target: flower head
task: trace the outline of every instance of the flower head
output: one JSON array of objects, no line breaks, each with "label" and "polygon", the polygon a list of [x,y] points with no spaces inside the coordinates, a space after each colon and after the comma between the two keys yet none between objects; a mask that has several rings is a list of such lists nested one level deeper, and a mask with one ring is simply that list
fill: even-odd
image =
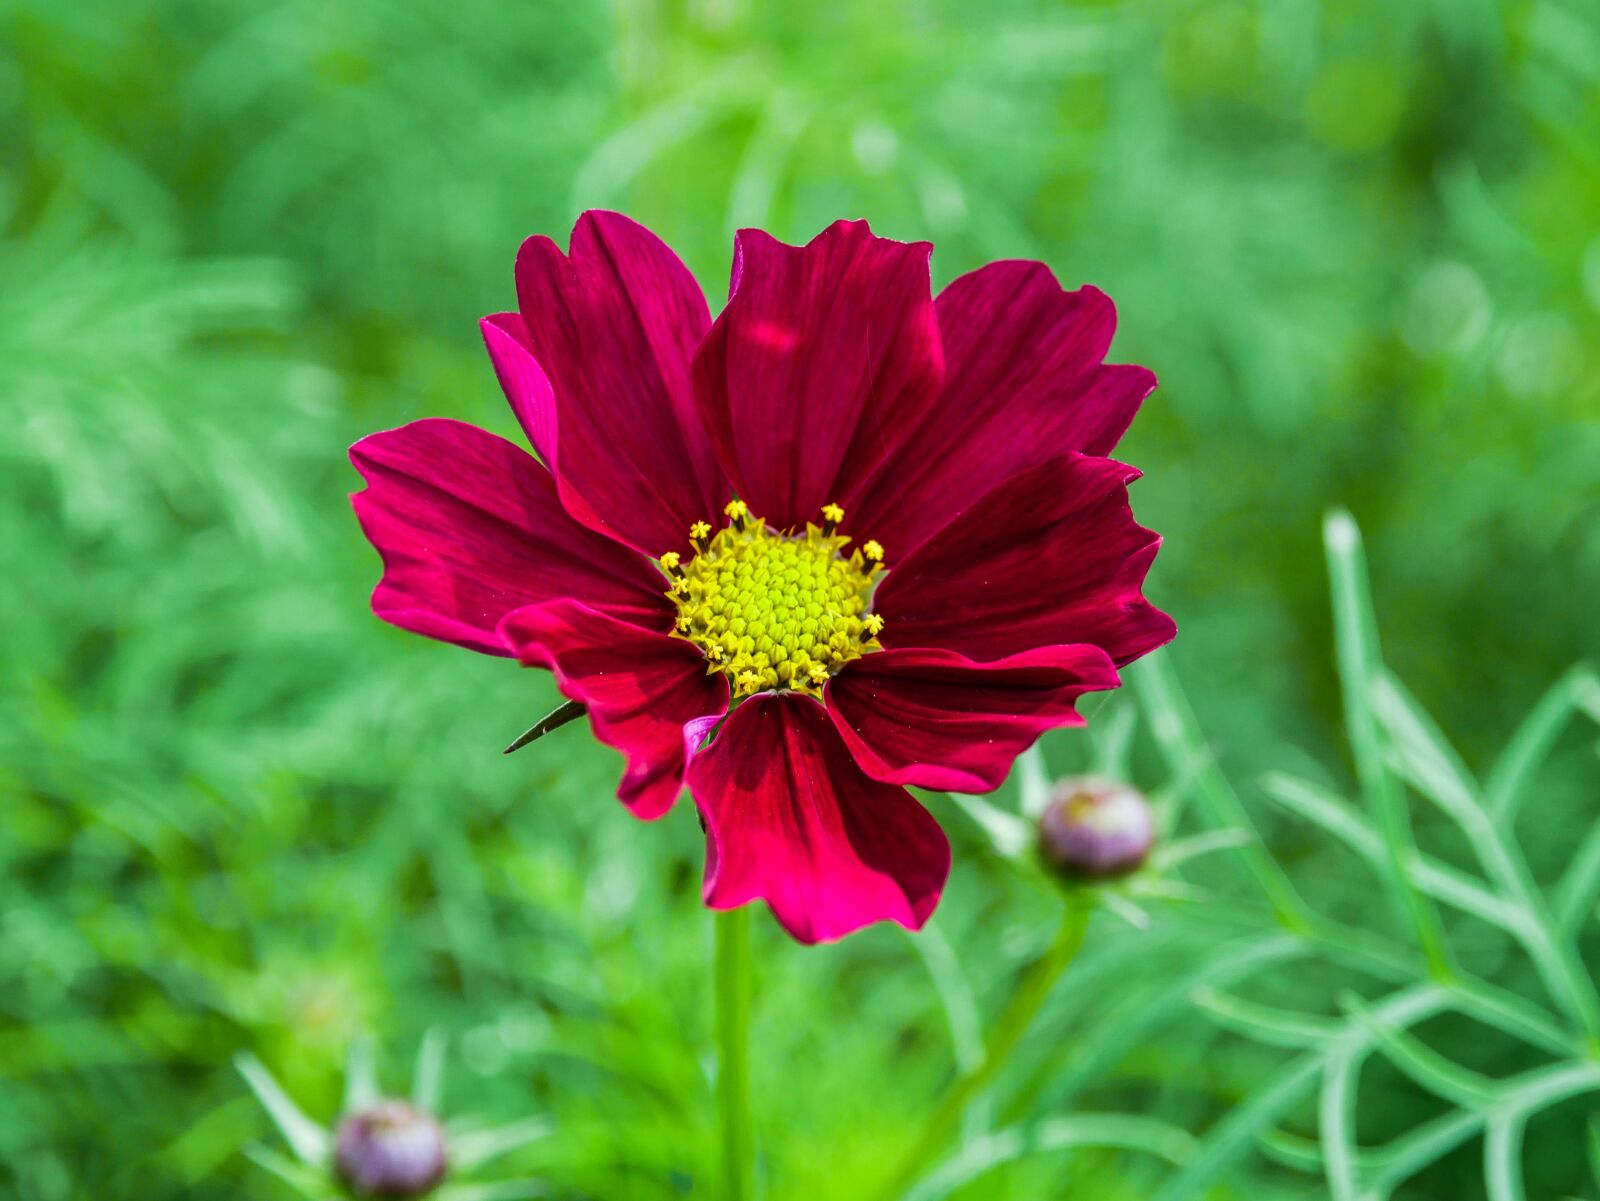
[{"label": "flower head", "polygon": [[340,1175],[359,1195],[373,1197],[416,1198],[428,1192],[443,1176],[447,1165],[444,1132],[435,1118],[403,1102],[390,1100],[343,1118],[336,1138],[336,1163]]},{"label": "flower head", "polygon": [[1039,818],[1040,849],[1047,862],[1063,874],[1072,878],[1107,879],[1126,875],[1142,866],[1154,843],[1156,831],[1153,810],[1144,796],[1130,786],[1098,777],[1079,777],[1062,780],[1056,787],[1050,803]]},{"label": "flower head", "polygon": [[1116,320],[1111,302],[1093,287],[1065,292],[1041,263],[999,262],[930,292],[929,246],[874,237],[864,222],[838,222],[801,248],[746,229],[737,236],[729,303],[715,321],[685,266],[646,229],[614,213],[586,213],[565,252],[542,236],[525,242],[516,262],[518,310],[482,322],[490,360],[538,459],[469,424],[430,419],[361,440],[351,455],[369,485],[354,501],[386,568],[372,600],[379,617],[416,632],[552,670],[563,694],[586,705],[596,736],[627,756],[618,796],[640,818],[661,817],[687,785],[707,829],[706,903],[720,909],[762,898],[802,942],[830,940],[879,919],[919,928],[935,907],[950,867],[948,841],[905,786],[980,792],[998,787],[1016,756],[1048,728],[1079,723],[1077,697],[1118,685],[1117,668],[1172,638],[1174,626],[1140,591],[1160,539],[1132,519],[1126,487],[1139,473],[1107,457],[1155,382],[1144,368],[1104,363]]}]

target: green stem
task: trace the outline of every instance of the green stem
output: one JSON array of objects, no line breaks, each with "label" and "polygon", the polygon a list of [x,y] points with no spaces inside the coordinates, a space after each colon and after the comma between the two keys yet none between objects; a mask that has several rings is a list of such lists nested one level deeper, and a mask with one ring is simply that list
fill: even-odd
[{"label": "green stem", "polygon": [[955,1080],[925,1121],[918,1137],[878,1196],[881,1201],[897,1201],[943,1150],[970,1105],[993,1083],[1027,1033],[1058,979],[1082,947],[1093,907],[1092,899],[1084,895],[1072,895],[1067,898],[1061,924],[1049,949],[1026,971],[988,1040],[982,1061],[973,1069]]},{"label": "green stem", "polygon": [[715,967],[717,1063],[716,1082],[721,1174],[722,1201],[749,1201],[754,1191],[754,1138],[751,1117],[749,1074],[749,1037],[751,1002],[751,951],[749,906],[715,913]]}]

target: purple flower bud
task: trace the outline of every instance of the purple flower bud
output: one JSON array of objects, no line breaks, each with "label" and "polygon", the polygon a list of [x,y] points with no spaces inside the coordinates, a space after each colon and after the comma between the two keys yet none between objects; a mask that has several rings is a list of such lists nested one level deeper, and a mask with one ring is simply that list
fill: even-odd
[{"label": "purple flower bud", "polygon": [[1062,873],[1071,877],[1103,879],[1126,875],[1142,865],[1156,839],[1152,807],[1141,793],[1118,781],[1097,777],[1076,777],[1059,781],[1049,804],[1039,820],[1040,850],[1046,861]]},{"label": "purple flower bud", "polygon": [[385,1101],[345,1118],[338,1129],[336,1156],[338,1174],[361,1196],[385,1198],[418,1198],[440,1181],[446,1171],[446,1152],[443,1131],[435,1118],[401,1101]]}]

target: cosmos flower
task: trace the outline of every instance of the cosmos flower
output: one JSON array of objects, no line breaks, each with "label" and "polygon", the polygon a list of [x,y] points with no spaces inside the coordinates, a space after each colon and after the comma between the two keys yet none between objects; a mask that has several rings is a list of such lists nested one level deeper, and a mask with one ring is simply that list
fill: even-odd
[{"label": "cosmos flower", "polygon": [[993,262],[931,295],[928,245],[874,237],[864,222],[839,221],[800,248],[750,229],[737,235],[728,304],[714,322],[695,278],[662,241],[622,215],[591,211],[578,220],[567,255],[545,236],[528,239],[516,262],[517,310],[482,322],[489,358],[536,456],[467,423],[432,418],[362,439],[351,454],[368,487],[353,498],[364,530],[385,560],[373,610],[404,629],[553,671],[562,694],[585,705],[596,737],[627,758],[618,796],[641,819],[662,817],[687,785],[707,830],[705,902],[720,909],[763,899],[799,941],[829,941],[880,919],[919,929],[937,905],[951,854],[942,830],[905,786],[978,793],[999,787],[1015,757],[1050,727],[1078,724],[1077,697],[1118,685],[1117,669],[1171,639],[1175,627],[1140,591],[1160,538],[1133,521],[1126,488],[1139,472],[1107,457],[1156,382],[1145,368],[1103,363],[1116,323],[1112,302],[1091,286],[1065,292],[1042,263]]}]

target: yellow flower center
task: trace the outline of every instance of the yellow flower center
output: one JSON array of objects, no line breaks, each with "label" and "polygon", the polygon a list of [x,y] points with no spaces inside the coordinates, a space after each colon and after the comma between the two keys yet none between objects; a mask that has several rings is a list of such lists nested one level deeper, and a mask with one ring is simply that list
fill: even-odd
[{"label": "yellow flower center", "polygon": [[849,661],[882,648],[876,640],[884,619],[867,611],[874,586],[882,572],[883,549],[873,540],[847,554],[849,539],[834,532],[844,513],[836,504],[823,507],[823,526],[808,523],[803,533],[771,530],[739,500],[725,509],[730,522],[712,536],[709,523],[697,522],[690,531],[697,554],[685,564],[675,551],[659,559],[673,585],[667,594],[679,609],[674,633],[698,646],[708,659],[708,672],[719,671],[728,677],[737,696],[781,688],[818,696],[832,674]]}]

